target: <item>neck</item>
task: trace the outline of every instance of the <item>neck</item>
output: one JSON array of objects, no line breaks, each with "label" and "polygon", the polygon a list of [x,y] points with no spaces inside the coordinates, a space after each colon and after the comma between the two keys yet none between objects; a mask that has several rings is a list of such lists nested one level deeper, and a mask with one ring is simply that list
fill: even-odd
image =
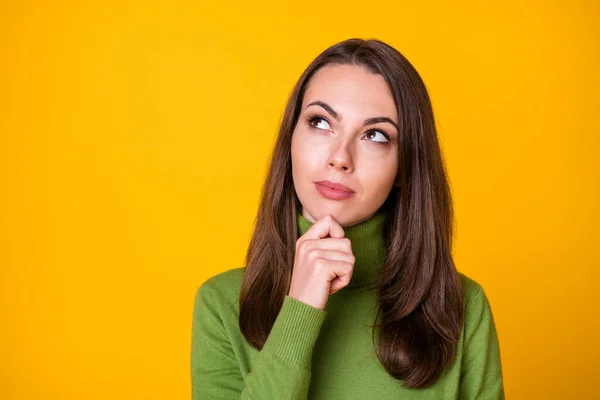
[{"label": "neck", "polygon": [[[383,264],[385,256],[385,246],[383,234],[387,212],[385,209],[381,208],[372,216],[368,219],[348,227],[344,227],[344,236],[350,239],[353,254],[355,258],[355,262],[352,276],[349,284],[340,291],[365,289],[377,282],[379,271]],[[297,215],[298,233],[300,237],[314,224],[307,219],[299,211]]]}]

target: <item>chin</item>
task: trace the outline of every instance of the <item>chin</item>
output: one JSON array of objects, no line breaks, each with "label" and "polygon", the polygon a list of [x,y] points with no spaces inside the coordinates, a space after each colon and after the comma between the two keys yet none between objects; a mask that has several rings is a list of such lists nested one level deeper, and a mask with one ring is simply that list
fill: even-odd
[{"label": "chin", "polygon": [[335,220],[343,227],[355,224],[357,219],[351,215],[347,211],[347,206],[340,204],[333,207],[328,207],[324,206],[316,207],[313,212],[308,211],[308,214],[316,221],[322,218],[326,215],[332,215]]}]

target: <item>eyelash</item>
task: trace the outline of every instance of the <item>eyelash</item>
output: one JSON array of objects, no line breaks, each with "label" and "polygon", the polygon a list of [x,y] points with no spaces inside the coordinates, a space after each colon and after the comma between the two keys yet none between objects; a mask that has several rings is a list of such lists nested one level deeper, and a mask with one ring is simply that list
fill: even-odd
[{"label": "eyelash", "polygon": [[[312,125],[314,121],[322,120],[326,121],[329,125],[331,125],[328,119],[318,114],[314,114],[316,115],[309,116],[307,119],[308,123],[311,128],[322,130]],[[382,142],[370,140],[372,142],[377,144],[384,145],[390,144],[391,140],[390,136],[384,130],[380,129],[371,129],[367,131],[367,133],[376,132],[380,132],[389,141],[385,142]]]}]

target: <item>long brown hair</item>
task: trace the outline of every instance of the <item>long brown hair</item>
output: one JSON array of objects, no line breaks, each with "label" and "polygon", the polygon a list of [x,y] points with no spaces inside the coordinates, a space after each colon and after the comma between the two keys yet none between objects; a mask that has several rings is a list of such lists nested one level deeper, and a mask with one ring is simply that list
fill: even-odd
[{"label": "long brown hair", "polygon": [[396,104],[399,118],[398,169],[397,183],[382,206],[389,210],[385,230],[386,255],[379,280],[373,288],[378,290],[378,311],[373,326],[373,341],[375,345],[375,330],[379,327],[379,339],[376,350],[379,360],[392,377],[403,380],[405,387],[418,388],[430,386],[455,359],[457,344],[462,330],[464,297],[462,285],[451,255],[453,227],[453,205],[429,96],[424,83],[416,70],[402,54],[382,41],[352,38],[331,46],[320,54],[302,74],[289,97],[273,152],[245,262],[246,266],[239,299],[240,305],[239,327],[249,344],[259,350],[263,347],[290,287],[297,239],[297,213],[301,206],[292,183],[291,141],[308,81],[319,69],[328,64],[358,65],[383,76],[390,88]]}]

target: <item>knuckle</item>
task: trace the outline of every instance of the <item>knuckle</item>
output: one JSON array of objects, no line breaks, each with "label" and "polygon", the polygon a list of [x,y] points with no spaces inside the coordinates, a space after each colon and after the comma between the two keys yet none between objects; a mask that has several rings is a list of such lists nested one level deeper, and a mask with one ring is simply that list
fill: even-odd
[{"label": "knuckle", "polygon": [[351,242],[349,238],[343,238],[343,242],[345,247],[349,250],[351,250]]},{"label": "knuckle", "polygon": [[312,262],[314,268],[320,270],[324,268],[325,268],[325,260],[322,258],[318,257],[313,260],[313,264]]},{"label": "knuckle", "polygon": [[296,243],[296,251],[299,252],[306,252],[308,249],[308,241],[299,239]]}]

